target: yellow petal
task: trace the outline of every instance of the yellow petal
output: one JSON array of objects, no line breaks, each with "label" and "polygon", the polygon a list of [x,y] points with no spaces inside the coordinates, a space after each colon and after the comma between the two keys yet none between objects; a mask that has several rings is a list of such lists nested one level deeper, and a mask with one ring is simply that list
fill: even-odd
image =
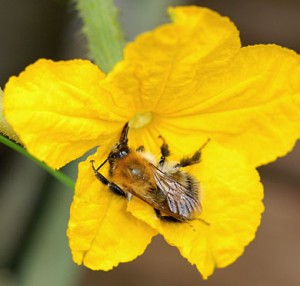
[{"label": "yellow petal", "polygon": [[105,76],[97,67],[88,61],[78,60],[55,62],[48,60],[40,60],[30,66],[17,77],[12,77],[6,86],[4,93],[4,108],[5,116],[29,151],[40,160],[44,161],[53,167],[58,168],[72,160],[77,158],[93,147],[103,143],[115,133],[119,131],[126,120],[115,113],[107,96],[100,93],[99,85]]},{"label": "yellow petal", "polygon": [[[113,193],[98,180],[96,178],[89,162],[92,158],[96,163],[100,165],[108,154],[104,154],[101,147],[96,155],[90,157],[84,162],[79,165],[79,175],[76,187],[76,191],[71,208],[68,230],[69,244],[72,252],[73,260],[78,264],[82,264],[94,270],[109,270],[121,263],[130,261],[142,254],[152,238],[157,232],[143,222],[132,216],[126,209],[128,201],[124,198]],[[100,170],[102,174],[107,174],[108,164]]]},{"label": "yellow petal", "polygon": [[19,142],[19,140],[17,136],[11,127],[6,120],[3,113],[3,92],[1,88],[0,89],[0,133],[4,134],[5,135],[16,142],[20,143]]},{"label": "yellow petal", "polygon": [[227,19],[207,8],[191,7],[185,7],[169,8],[173,23],[163,25],[149,32],[142,34],[132,43],[127,45],[124,54],[124,61],[118,64],[102,84],[109,87],[111,94],[121,107],[127,108],[130,100],[130,107],[136,112],[151,111],[161,114],[171,113],[176,110],[194,105],[199,100],[198,96],[194,96],[195,92],[206,78],[214,72],[221,65],[226,65],[233,55],[238,51],[240,44],[237,28]]},{"label": "yellow petal", "polygon": [[261,214],[263,211],[263,203],[262,205],[263,191],[262,186],[259,181],[258,173],[248,164],[247,160],[241,153],[227,149],[211,142],[203,149],[202,159],[201,163],[190,167],[189,171],[199,179],[201,191],[200,195],[203,211],[200,216],[201,220],[196,219],[187,223],[173,223],[163,221],[157,218],[152,208],[136,198],[132,199],[127,209],[136,217],[146,222],[152,227],[158,230],[170,244],[177,247],[183,256],[187,258],[190,263],[195,264],[198,269],[204,278],[206,278],[213,273],[215,267],[225,267],[234,261],[243,253],[244,249],[253,239],[260,222]]},{"label": "yellow petal", "polygon": [[199,134],[204,134],[208,137],[215,139],[226,146],[240,150],[247,155],[254,166],[258,166],[275,160],[278,156],[282,156],[291,150],[296,141],[300,136],[300,56],[287,49],[272,45],[259,45],[242,48],[237,56],[225,67],[217,71],[218,76],[209,78],[197,93],[198,97],[210,97],[199,104],[195,104],[191,109],[183,109],[171,117],[166,116],[163,120],[173,128],[183,129],[187,133],[193,134],[187,140],[196,141]]}]

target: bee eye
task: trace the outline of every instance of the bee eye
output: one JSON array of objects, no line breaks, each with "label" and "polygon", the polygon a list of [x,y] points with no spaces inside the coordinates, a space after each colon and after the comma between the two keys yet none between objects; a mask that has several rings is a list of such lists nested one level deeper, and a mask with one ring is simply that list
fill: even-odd
[{"label": "bee eye", "polygon": [[109,155],[109,158],[112,159],[120,159],[128,155],[129,151],[128,147],[127,146],[125,147],[113,150]]}]

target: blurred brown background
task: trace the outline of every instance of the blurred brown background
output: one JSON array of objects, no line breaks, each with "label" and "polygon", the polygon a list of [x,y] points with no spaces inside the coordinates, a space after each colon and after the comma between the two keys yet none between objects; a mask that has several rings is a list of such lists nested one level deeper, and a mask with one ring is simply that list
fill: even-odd
[{"label": "blurred brown background", "polygon": [[[47,173],[28,160],[4,146],[0,146],[0,286],[40,286],[48,286],[135,285],[176,285],[271,286],[283,285],[296,286],[300,285],[300,147],[299,143],[291,154],[269,165],[259,169],[265,188],[265,202],[266,210],[256,238],[246,249],[244,255],[229,267],[219,270],[207,281],[203,281],[195,268],[182,258],[176,249],[166,244],[161,237],[156,237],[143,256],[130,263],[124,264],[109,272],[95,272],[74,265],[71,259],[65,233],[73,193],[53,180]],[[85,40],[80,31],[80,21],[76,15],[73,2],[64,0],[0,0],[0,86],[3,87],[9,76],[20,72],[25,66],[42,57],[58,60],[78,57],[86,58]],[[240,30],[243,45],[259,43],[275,43],[300,52],[300,0],[254,0],[250,1],[232,0],[217,1],[143,0],[116,0],[121,10],[121,19],[128,39],[132,39],[139,33],[167,20],[164,7],[171,5],[196,4],[209,7],[231,18]],[[63,170],[75,178],[77,173],[75,164]]]}]

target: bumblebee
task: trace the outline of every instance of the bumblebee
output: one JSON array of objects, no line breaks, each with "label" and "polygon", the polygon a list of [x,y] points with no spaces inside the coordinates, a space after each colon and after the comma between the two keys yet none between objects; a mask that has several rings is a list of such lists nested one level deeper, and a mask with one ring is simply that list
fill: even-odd
[{"label": "bumblebee", "polygon": [[[183,158],[178,162],[168,162],[167,158],[170,154],[169,148],[164,139],[159,136],[162,141],[160,160],[157,162],[154,155],[145,151],[143,145],[134,150],[128,147],[128,133],[129,127],[127,122],[123,129],[118,143],[113,147],[106,160],[97,168],[95,168],[93,159],[91,162],[92,168],[96,177],[113,192],[130,200],[134,196],[138,197],[146,203],[153,207],[156,214],[160,219],[169,221],[182,222],[194,219],[196,215],[201,213],[201,204],[199,198],[199,182],[189,173],[182,170],[184,167],[199,163],[202,149],[207,143],[206,143],[190,157]],[[99,171],[103,165],[108,162],[109,164],[109,179],[102,175]]]}]

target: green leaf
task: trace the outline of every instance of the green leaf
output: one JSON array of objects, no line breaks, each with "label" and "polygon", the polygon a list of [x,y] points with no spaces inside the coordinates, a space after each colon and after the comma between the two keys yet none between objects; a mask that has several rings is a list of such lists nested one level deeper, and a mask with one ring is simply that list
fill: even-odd
[{"label": "green leaf", "polygon": [[89,49],[92,58],[101,69],[103,71],[107,73],[111,70],[116,63],[121,60],[123,56],[124,38],[118,20],[118,12],[112,0],[77,0],[77,8],[83,21],[83,31],[87,37]]}]

